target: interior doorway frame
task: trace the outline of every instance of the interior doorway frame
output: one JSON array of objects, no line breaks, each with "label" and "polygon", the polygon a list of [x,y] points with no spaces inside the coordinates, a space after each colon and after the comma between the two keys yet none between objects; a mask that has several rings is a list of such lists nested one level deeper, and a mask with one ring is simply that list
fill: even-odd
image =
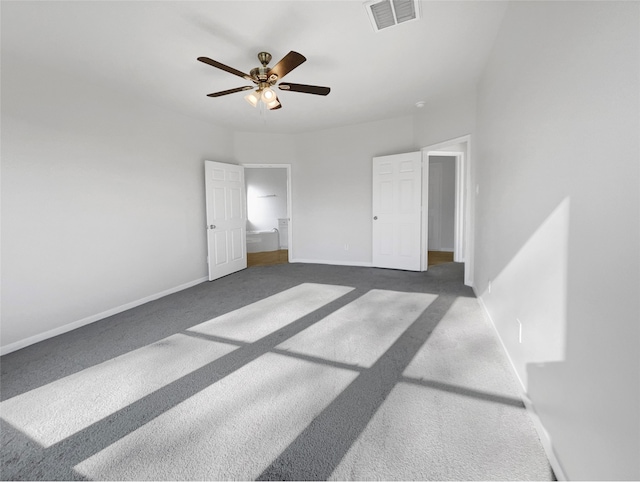
[{"label": "interior doorway frame", "polygon": [[[474,252],[473,239],[474,219],[473,221],[474,203],[470,188],[473,184],[473,174],[471,152],[471,135],[466,135],[435,144],[429,145],[421,149],[423,169],[422,218],[422,238],[421,247],[423,255],[421,269],[425,272],[428,268],[428,230],[429,156],[451,156],[456,158],[455,205],[454,261],[464,263],[464,283],[468,286],[473,286],[473,256]],[[448,150],[459,144],[464,144],[466,148],[462,151]]]},{"label": "interior doorway frame", "polygon": [[[287,187],[286,191],[287,193],[287,207],[288,231],[287,235],[288,251],[288,263],[293,259],[293,240],[292,231],[293,233],[292,224],[293,224],[292,217],[291,174],[291,164],[239,164],[245,169],[268,168],[274,168],[286,169]],[[246,199],[245,207],[248,211],[248,199]],[[244,214],[248,216],[248,212]]]}]

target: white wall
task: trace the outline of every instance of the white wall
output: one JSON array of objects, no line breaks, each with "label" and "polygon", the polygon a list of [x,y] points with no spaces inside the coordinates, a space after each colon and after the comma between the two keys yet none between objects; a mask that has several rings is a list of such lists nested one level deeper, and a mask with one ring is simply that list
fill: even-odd
[{"label": "white wall", "polygon": [[290,135],[247,132],[234,132],[234,161],[243,164],[291,164],[292,186],[292,207],[290,227],[293,245],[289,247],[292,261],[306,261],[353,265],[371,265],[371,163],[373,157],[417,150],[427,145],[458,137],[472,132],[475,122],[475,92],[471,91],[442,102],[427,105],[415,115],[307,133]]},{"label": "white wall", "polygon": [[640,479],[639,296],[639,191],[640,68],[639,33],[640,6],[639,2],[511,2],[478,88],[476,155],[478,194],[476,201],[475,264],[476,291],[481,295],[519,375],[551,439],[566,476],[572,479]]},{"label": "white wall", "polygon": [[233,153],[232,137],[228,131],[138,102],[110,91],[108,85],[97,85],[48,69],[45,74],[36,66],[3,54],[2,70],[2,347],[20,346],[23,341],[58,332],[71,325],[90,321],[100,314],[167,290],[200,280],[206,275],[206,242],[204,205],[203,160],[230,161]]},{"label": "white wall", "polygon": [[297,135],[295,141],[297,157],[292,170],[293,236],[294,261],[330,262],[335,264],[370,265],[372,260],[371,242],[372,216],[371,198],[372,194],[372,157],[413,151],[417,150],[413,140],[413,122],[411,116],[394,119],[374,122]]},{"label": "white wall", "polygon": [[293,135],[255,132],[238,132],[233,132],[233,148],[235,161],[240,164],[292,164],[297,158]]},{"label": "white wall", "polygon": [[462,92],[451,98],[443,98],[429,102],[423,108],[417,109],[414,118],[414,137],[417,144],[420,148],[436,144],[470,134],[475,131],[476,103],[476,89]]}]

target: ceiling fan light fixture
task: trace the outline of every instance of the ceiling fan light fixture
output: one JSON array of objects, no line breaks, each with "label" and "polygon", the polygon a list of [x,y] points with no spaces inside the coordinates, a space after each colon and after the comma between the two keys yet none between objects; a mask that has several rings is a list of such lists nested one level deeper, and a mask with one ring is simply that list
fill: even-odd
[{"label": "ceiling fan light fixture", "polygon": [[257,107],[257,105],[261,97],[259,92],[257,91],[253,91],[245,96],[244,99],[250,104],[254,107]]},{"label": "ceiling fan light fixture", "polygon": [[267,103],[266,104],[269,110],[272,110],[279,107],[280,105],[280,103],[276,96],[276,98],[273,100]]},{"label": "ceiling fan light fixture", "polygon": [[267,105],[277,99],[276,93],[271,89],[271,88],[267,87],[262,90],[261,100]]}]

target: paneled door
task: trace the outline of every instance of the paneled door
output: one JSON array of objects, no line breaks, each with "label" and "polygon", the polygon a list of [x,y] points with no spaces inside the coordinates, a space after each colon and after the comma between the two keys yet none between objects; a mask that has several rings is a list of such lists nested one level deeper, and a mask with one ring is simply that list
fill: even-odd
[{"label": "paneled door", "polygon": [[247,264],[246,247],[246,197],[244,179],[244,167],[236,165],[210,161],[205,161],[206,212],[207,224],[208,261],[209,278],[210,281],[246,268]]},{"label": "paneled door", "polygon": [[373,230],[372,261],[374,267],[389,268],[416,271],[421,271],[421,237],[422,169],[422,157],[420,152],[409,153],[373,158]]}]

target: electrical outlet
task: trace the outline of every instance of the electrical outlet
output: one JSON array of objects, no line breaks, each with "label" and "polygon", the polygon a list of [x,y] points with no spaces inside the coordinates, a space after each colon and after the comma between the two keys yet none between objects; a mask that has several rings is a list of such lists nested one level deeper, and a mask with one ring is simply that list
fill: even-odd
[{"label": "electrical outlet", "polygon": [[518,340],[521,345],[522,342],[522,323],[517,317],[516,320],[518,323]]}]

